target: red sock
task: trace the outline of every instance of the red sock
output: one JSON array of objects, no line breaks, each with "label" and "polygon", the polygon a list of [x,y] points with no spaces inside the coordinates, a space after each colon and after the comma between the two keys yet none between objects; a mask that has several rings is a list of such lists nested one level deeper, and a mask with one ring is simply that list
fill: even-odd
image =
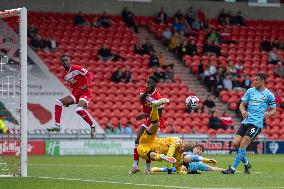
[{"label": "red sock", "polygon": [[62,105],[61,101],[57,100],[56,99],[55,110],[55,123],[60,125],[60,122],[61,116],[63,103]]},{"label": "red sock", "polygon": [[135,146],[133,155],[134,161],[139,161],[139,155],[137,150],[137,146],[136,148]]},{"label": "red sock", "polygon": [[77,114],[79,114],[91,127],[93,124],[93,122],[87,113],[82,107],[78,107],[76,110]]}]

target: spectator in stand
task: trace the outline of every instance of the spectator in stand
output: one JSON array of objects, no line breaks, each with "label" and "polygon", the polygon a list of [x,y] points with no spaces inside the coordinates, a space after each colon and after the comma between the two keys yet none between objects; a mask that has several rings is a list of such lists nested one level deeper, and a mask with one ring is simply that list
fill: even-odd
[{"label": "spectator in stand", "polygon": [[221,52],[220,46],[219,45],[217,41],[216,40],[213,44],[212,49],[211,51],[213,55],[218,57],[222,55]]},{"label": "spectator in stand", "polygon": [[242,15],[241,11],[239,11],[233,16],[231,16],[230,21],[230,25],[245,25],[244,20],[242,16]]},{"label": "spectator in stand", "polygon": [[157,78],[158,82],[165,82],[166,76],[165,77],[165,72],[160,69],[162,68],[156,67],[155,72],[153,74],[154,77]]},{"label": "spectator in stand", "polygon": [[232,128],[233,130],[233,126],[234,124],[232,116],[225,111],[224,111],[222,115],[220,121],[221,119],[221,123],[224,127],[228,128]]},{"label": "spectator in stand", "polygon": [[172,36],[170,40],[169,47],[170,50],[174,51],[180,46],[181,42],[181,37],[179,33],[175,31]]},{"label": "spectator in stand", "polygon": [[82,11],[78,11],[80,12],[75,16],[74,22],[76,26],[81,26],[85,25],[85,21],[83,17]]},{"label": "spectator in stand", "polygon": [[246,90],[250,88],[251,87],[251,83],[249,75],[245,75],[245,77],[242,83],[242,87],[246,89]]},{"label": "spectator in stand", "polygon": [[36,34],[35,37],[32,38],[30,42],[31,47],[36,51],[40,50],[42,46],[42,40],[41,42],[42,38],[39,34]]},{"label": "spectator in stand", "polygon": [[165,74],[165,82],[175,82],[174,77],[173,67],[169,66],[167,67],[166,67],[164,72]]},{"label": "spectator in stand", "polygon": [[261,45],[261,50],[264,51],[268,52],[272,50],[272,46],[270,40],[269,42],[268,37],[265,37],[262,42]]},{"label": "spectator in stand", "polygon": [[203,47],[202,53],[206,56],[214,55],[213,54],[212,50],[213,48],[213,42],[209,39],[207,39],[206,42]]},{"label": "spectator in stand", "polygon": [[202,81],[203,83],[207,84],[211,74],[210,75],[209,66],[205,66],[205,68]]},{"label": "spectator in stand", "polygon": [[154,52],[156,51],[152,52],[150,56],[149,67],[159,67],[160,66],[159,61],[159,59],[156,52]]},{"label": "spectator in stand", "polygon": [[166,30],[163,31],[162,36],[162,42],[164,46],[168,47],[170,42],[171,36],[172,38],[172,33],[169,27],[167,27]]},{"label": "spectator in stand", "polygon": [[203,105],[207,108],[209,113],[213,111],[215,111],[215,107],[216,105],[213,99],[213,96],[211,95],[207,95],[207,97],[205,101],[204,100]]},{"label": "spectator in stand", "polygon": [[216,81],[214,84],[214,90],[213,91],[216,96],[219,96],[219,93],[224,89],[223,82],[223,77],[219,74],[217,74]]},{"label": "spectator in stand", "polygon": [[191,6],[187,11],[186,15],[186,19],[189,25],[193,25],[192,24],[196,19],[196,13],[194,9],[195,8]]},{"label": "spectator in stand", "polygon": [[50,46],[51,44],[50,49],[53,53],[54,52],[58,50],[57,43],[53,35],[50,39]]},{"label": "spectator in stand", "polygon": [[109,120],[108,123],[106,125],[105,130],[105,134],[113,134],[113,127],[111,122]]},{"label": "spectator in stand", "polygon": [[132,135],[133,133],[132,123],[129,121],[128,121],[124,129],[124,134]]},{"label": "spectator in stand", "polygon": [[103,61],[113,60],[114,58],[113,54],[111,53],[110,48],[109,50],[105,44],[102,45],[104,46],[100,49],[99,50],[97,54],[98,58]]},{"label": "spectator in stand", "polygon": [[32,38],[31,39],[35,37],[38,33],[38,31],[34,25],[32,23],[30,27],[28,27],[27,33],[28,37]]},{"label": "spectator in stand", "polygon": [[218,72],[217,71],[215,64],[211,62],[209,62],[209,69],[210,75],[214,75]]},{"label": "spectator in stand", "polygon": [[120,121],[119,121],[117,126],[113,129],[113,134],[123,134],[124,132],[124,130]]},{"label": "spectator in stand", "polygon": [[233,90],[239,91],[243,91],[244,90],[241,80],[240,82],[240,78],[236,76],[233,76],[232,79],[233,86]]},{"label": "spectator in stand", "polygon": [[188,54],[187,53],[188,44],[187,40],[184,40],[180,46],[177,52],[178,56],[182,59],[184,55]]},{"label": "spectator in stand", "polygon": [[237,70],[235,66],[233,64],[232,60],[229,60],[226,68],[226,73],[232,76],[238,75],[237,74]]},{"label": "spectator in stand", "polygon": [[114,72],[113,71],[112,77],[112,81],[116,83],[122,82],[122,73],[120,68],[116,68],[118,69]]},{"label": "spectator in stand", "polygon": [[130,71],[129,66],[125,66],[125,67],[121,74],[121,80],[126,83],[134,81],[132,79],[132,75]]},{"label": "spectator in stand", "polygon": [[159,24],[166,24],[167,22],[167,15],[165,11],[164,12],[164,7],[161,7],[160,10],[156,16],[156,22]]},{"label": "spectator in stand", "polygon": [[138,40],[134,47],[134,52],[140,55],[146,54],[145,53],[143,47],[143,46],[140,40]]},{"label": "spectator in stand", "polygon": [[182,20],[180,19],[183,18],[183,13],[182,15],[180,8],[174,15],[173,17],[174,21],[177,17],[178,20]]},{"label": "spectator in stand", "polygon": [[49,52],[51,47],[51,44],[49,38],[45,37],[42,37],[41,42],[41,47],[40,48],[47,52]]},{"label": "spectator in stand", "polygon": [[209,119],[209,128],[216,129],[214,130],[221,129],[227,129],[227,128],[223,126],[220,119],[219,119],[217,114],[216,111],[214,111],[211,113],[211,117]]},{"label": "spectator in stand", "polygon": [[232,35],[231,34],[228,30],[227,28],[224,28],[223,32],[221,29],[218,33],[218,35],[220,43],[223,43],[228,45],[233,44],[237,44],[238,42],[232,39]]},{"label": "spectator in stand", "polygon": [[202,9],[199,9],[197,12],[196,17],[197,19],[201,24],[202,29],[204,29],[206,24],[206,18],[205,14]]},{"label": "spectator in stand", "polygon": [[282,61],[279,56],[277,52],[277,48],[275,47],[274,46],[270,52],[269,51],[268,58],[268,63],[271,64],[275,65],[279,63],[283,64],[282,63]]},{"label": "spectator in stand", "polygon": [[203,60],[201,60],[198,66],[198,80],[199,78],[202,82],[204,78],[204,73],[205,69],[204,71],[204,65],[205,61]]},{"label": "spectator in stand", "polygon": [[173,67],[175,66],[172,64],[167,64],[166,60],[162,52],[160,52],[158,56],[159,62],[160,67],[164,69],[168,67],[174,68]]},{"label": "spectator in stand", "polygon": [[196,43],[194,39],[193,39],[191,40],[190,41],[190,42],[187,47],[187,55],[192,56],[198,55]]},{"label": "spectator in stand", "polygon": [[96,26],[98,27],[102,27],[107,28],[111,26],[111,21],[109,17],[105,11],[104,11],[102,15],[103,16],[98,17],[98,19],[96,21]]},{"label": "spectator in stand", "polygon": [[186,26],[185,25],[182,21],[182,17],[181,19],[175,18],[173,25],[173,29],[177,32],[185,31],[186,30]]},{"label": "spectator in stand", "polygon": [[284,69],[282,63],[278,62],[276,66],[275,67],[274,74],[278,77],[279,77],[283,78],[284,76]]},{"label": "spectator in stand", "polygon": [[224,8],[222,8],[219,14],[217,19],[220,25],[228,25],[229,24],[228,20],[227,15]]},{"label": "spectator in stand", "polygon": [[149,55],[153,52],[154,52],[154,48],[152,44],[149,39],[150,38],[146,38],[146,42],[142,45],[144,53],[146,54],[150,54]]},{"label": "spectator in stand", "polygon": [[236,73],[239,77],[243,72],[244,67],[243,66],[243,61],[239,60],[235,66],[236,72]]},{"label": "spectator in stand", "polygon": [[224,89],[228,90],[232,90],[233,86],[233,85],[230,75],[227,74],[223,80],[223,83]]},{"label": "spectator in stand", "polygon": [[124,7],[122,13],[121,12],[123,19],[123,20],[129,28],[133,27],[134,31],[137,33],[138,33],[138,29],[135,23],[134,18],[135,15],[130,11],[128,11],[127,7]]}]

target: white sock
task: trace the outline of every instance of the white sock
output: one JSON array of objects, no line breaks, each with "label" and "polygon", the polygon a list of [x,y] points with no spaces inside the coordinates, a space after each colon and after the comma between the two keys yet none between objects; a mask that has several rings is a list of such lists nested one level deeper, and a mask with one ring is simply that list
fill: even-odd
[{"label": "white sock", "polygon": [[146,169],[150,169],[151,167],[151,163],[146,163]]},{"label": "white sock", "polygon": [[140,161],[134,160],[133,165],[133,167],[138,167],[138,162]]}]

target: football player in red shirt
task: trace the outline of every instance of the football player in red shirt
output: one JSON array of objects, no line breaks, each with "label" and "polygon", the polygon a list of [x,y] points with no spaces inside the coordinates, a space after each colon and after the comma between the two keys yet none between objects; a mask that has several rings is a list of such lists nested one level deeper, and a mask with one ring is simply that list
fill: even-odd
[{"label": "football player in red shirt", "polygon": [[[151,76],[147,79],[146,83],[146,87],[140,90],[140,99],[139,97],[140,102],[143,106],[143,113],[138,115],[135,119],[140,120],[145,119],[137,133],[137,136],[135,142],[134,152],[133,156],[134,160],[133,166],[129,172],[131,174],[138,172],[140,172],[140,170],[138,166],[139,160],[139,156],[137,151],[138,143],[139,145],[139,140],[145,129],[151,125],[150,114],[152,109],[151,102],[155,101],[156,100],[162,99],[162,96],[157,92],[156,88],[156,84],[158,81],[156,77],[152,76]],[[159,121],[159,127],[162,128],[164,127],[164,120],[162,116],[162,105],[158,110],[160,118]],[[151,160],[147,160],[146,163],[146,167],[145,172],[149,171],[151,170],[150,166]]]},{"label": "football player in red shirt", "polygon": [[73,104],[77,104],[76,113],[82,117],[91,127],[91,137],[95,137],[96,132],[94,123],[93,122],[85,109],[87,106],[92,96],[91,91],[91,85],[93,77],[93,74],[84,68],[79,65],[71,64],[68,56],[63,54],[60,58],[61,63],[65,70],[63,76],[64,80],[70,82],[72,89],[72,94],[55,101],[55,123],[54,127],[48,128],[47,131],[57,131],[57,132],[61,130],[60,123],[62,108]]}]

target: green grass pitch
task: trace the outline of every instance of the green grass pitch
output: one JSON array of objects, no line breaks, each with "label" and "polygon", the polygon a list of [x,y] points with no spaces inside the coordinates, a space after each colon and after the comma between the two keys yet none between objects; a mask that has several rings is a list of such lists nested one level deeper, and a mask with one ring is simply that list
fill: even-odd
[{"label": "green grass pitch", "polygon": [[[112,189],[129,188],[135,188],[139,189],[146,188],[284,188],[284,155],[250,155],[248,156],[253,166],[251,175],[246,175],[242,173],[244,165],[240,164],[239,171],[233,175],[223,175],[220,173],[207,172],[200,175],[169,175],[162,173],[158,173],[150,175],[146,175],[142,172],[134,175],[129,175],[128,172],[132,164],[132,156],[65,156],[57,157],[35,156],[29,157],[28,178],[0,178],[0,189],[21,189],[25,188],[30,189],[36,188],[55,189],[60,188],[99,189],[114,188]],[[225,168],[233,161],[234,155],[219,155],[217,156],[209,156],[218,160],[218,166]],[[145,165],[144,161],[140,161],[140,167],[142,171]],[[166,164],[154,162],[153,166],[163,166]]]}]

